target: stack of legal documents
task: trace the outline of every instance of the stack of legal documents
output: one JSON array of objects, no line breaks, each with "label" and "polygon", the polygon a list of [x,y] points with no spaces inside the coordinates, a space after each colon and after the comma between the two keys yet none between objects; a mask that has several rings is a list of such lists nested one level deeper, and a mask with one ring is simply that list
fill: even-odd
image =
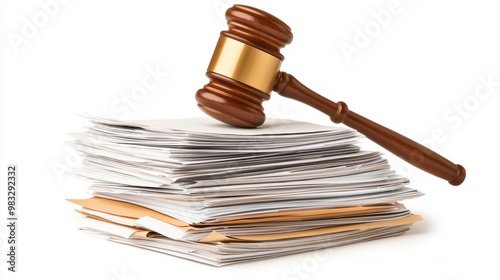
[{"label": "stack of legal documents", "polygon": [[74,174],[90,180],[89,198],[68,200],[78,205],[77,211],[82,214],[80,230],[117,242],[148,249],[216,266],[225,265],[399,235],[422,218],[405,208],[401,201],[423,195],[418,191],[408,187],[408,180],[396,174],[379,152],[363,151],[357,146],[360,135],[351,129],[287,120],[267,120],[263,126],[255,129],[235,128],[207,118],[130,121],[120,121],[89,117],[90,124],[84,133],[73,134],[75,140],[70,144],[84,156],[83,166],[74,170]]}]

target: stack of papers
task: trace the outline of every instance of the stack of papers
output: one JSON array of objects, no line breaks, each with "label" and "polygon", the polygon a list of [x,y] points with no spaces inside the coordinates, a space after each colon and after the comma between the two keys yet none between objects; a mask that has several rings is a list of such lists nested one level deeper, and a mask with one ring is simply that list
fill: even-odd
[{"label": "stack of papers", "polygon": [[90,181],[90,199],[67,199],[78,206],[77,211],[82,214],[80,230],[114,241],[185,258],[212,265],[219,266],[370,240],[402,234],[422,218],[405,208],[401,201],[423,195],[418,191],[408,187],[409,180],[396,174],[378,152],[363,151],[357,146],[360,135],[353,130],[288,120],[267,120],[263,126],[256,129],[234,128],[208,118],[126,121],[88,117],[91,124],[83,133],[73,134],[74,140],[70,144],[84,156],[83,166],[74,170],[75,174]]}]

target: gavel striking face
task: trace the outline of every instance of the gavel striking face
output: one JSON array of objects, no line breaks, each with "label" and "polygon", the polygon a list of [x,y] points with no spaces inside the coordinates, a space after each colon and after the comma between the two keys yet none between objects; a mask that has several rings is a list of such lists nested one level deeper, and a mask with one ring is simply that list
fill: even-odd
[{"label": "gavel striking face", "polygon": [[222,31],[206,74],[210,82],[196,93],[196,99],[201,110],[217,120],[238,127],[254,128],[264,123],[265,115],[263,111],[262,102],[269,99],[271,91],[275,91],[283,96],[294,99],[311,106],[328,115],[333,122],[342,123],[356,130],[368,138],[409,163],[429,173],[446,180],[453,185],[459,185],[464,181],[466,173],[463,166],[455,164],[424,146],[417,143],[412,140],[349,110],[344,102],[333,102],[309,89],[291,75],[280,71],[280,65],[284,58],[279,49],[292,42],[293,36],[289,27],[279,19],[268,13],[252,7],[241,5],[235,5],[226,11],[229,29]]}]

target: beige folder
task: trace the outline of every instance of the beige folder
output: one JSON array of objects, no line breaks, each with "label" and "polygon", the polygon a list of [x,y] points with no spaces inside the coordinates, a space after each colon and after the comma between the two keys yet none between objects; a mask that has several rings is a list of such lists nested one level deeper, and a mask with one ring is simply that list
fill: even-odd
[{"label": "beige folder", "polygon": [[[342,217],[381,212],[398,206],[389,203],[373,205],[348,207],[308,210],[286,211],[282,211],[270,213],[235,217],[222,221],[192,225],[159,212],[137,205],[120,201],[96,197],[92,197],[85,199],[67,199],[69,201],[87,209],[120,217],[135,219],[153,218],[156,221],[160,221],[174,227],[183,232],[190,230],[197,230],[206,225],[217,226],[215,225],[225,226],[269,222],[298,221]],[[377,228],[411,224],[421,220],[421,216],[413,214],[406,217],[383,221],[334,226],[308,230],[304,230],[275,234],[263,234],[230,236],[214,231],[198,241],[211,243],[216,242],[245,241],[262,241],[286,239],[320,235],[339,232]],[[137,230],[139,235],[148,236],[152,237],[157,236],[154,232],[150,232],[142,230]],[[80,210],[79,212],[94,219],[107,220],[101,216],[93,215]]]}]

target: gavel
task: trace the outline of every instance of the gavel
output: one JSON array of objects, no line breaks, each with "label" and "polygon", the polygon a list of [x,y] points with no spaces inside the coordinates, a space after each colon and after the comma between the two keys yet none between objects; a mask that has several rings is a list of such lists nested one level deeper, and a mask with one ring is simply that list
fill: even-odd
[{"label": "gavel", "polygon": [[279,50],[291,42],[293,38],[290,27],[274,16],[264,11],[246,5],[235,5],[226,11],[228,30],[222,31],[206,73],[209,83],[195,93],[199,108],[211,117],[233,126],[249,128],[256,128],[265,122],[265,116],[262,102],[270,99],[270,92],[274,91],[285,97],[294,99],[313,107],[329,116],[331,121],[349,126],[392,153],[418,168],[446,180],[452,185],[458,186],[464,181],[466,174],[464,167],[454,163],[424,146],[366,118],[350,110],[344,102],[334,102],[316,93],[299,82],[295,77],[279,70],[284,57]]}]

